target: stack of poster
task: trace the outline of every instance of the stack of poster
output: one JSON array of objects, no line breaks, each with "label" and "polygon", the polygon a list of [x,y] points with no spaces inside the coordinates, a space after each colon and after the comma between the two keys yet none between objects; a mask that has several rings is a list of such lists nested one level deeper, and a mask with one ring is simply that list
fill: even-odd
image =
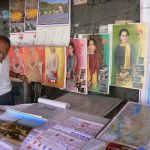
[{"label": "stack of poster", "polygon": [[78,150],[82,148],[84,146],[85,142],[82,141],[77,139],[70,136],[57,131],[49,128],[49,130],[44,132],[38,133],[39,132],[34,132],[34,130],[33,130],[23,143],[19,149],[19,150],[36,149],[40,150],[44,149],[59,150]]},{"label": "stack of poster", "polygon": [[8,109],[0,115],[0,140],[1,150],[2,148],[6,149],[10,147],[17,148],[28,135],[31,130],[36,127],[38,127],[45,124],[48,121],[44,119],[36,116],[31,115],[24,113],[12,109]]},{"label": "stack of poster", "polygon": [[29,136],[28,136],[22,144],[20,148],[22,150],[29,149],[27,148],[38,149],[36,148],[40,149],[44,148],[46,149],[50,148],[56,150],[64,149],[73,150],[81,149],[85,145],[87,141],[96,136],[102,128],[103,128],[104,124],[94,122],[78,118],[74,117],[72,117],[67,120],[63,122],[61,122],[54,120],[50,119],[47,121],[49,122],[44,125],[38,128],[33,129]]}]

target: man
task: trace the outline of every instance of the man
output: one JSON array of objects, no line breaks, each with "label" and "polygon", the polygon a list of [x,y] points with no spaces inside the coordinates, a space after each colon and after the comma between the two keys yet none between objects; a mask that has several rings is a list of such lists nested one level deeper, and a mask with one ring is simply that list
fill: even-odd
[{"label": "man", "polygon": [[17,73],[15,73],[12,71],[10,71],[9,57],[8,55],[9,49],[11,44],[9,39],[6,37],[2,35],[0,35],[0,105],[12,105],[14,104],[12,96],[11,88],[12,88],[10,79],[10,75],[12,77],[18,78],[26,82],[28,81],[25,75],[21,75]]}]

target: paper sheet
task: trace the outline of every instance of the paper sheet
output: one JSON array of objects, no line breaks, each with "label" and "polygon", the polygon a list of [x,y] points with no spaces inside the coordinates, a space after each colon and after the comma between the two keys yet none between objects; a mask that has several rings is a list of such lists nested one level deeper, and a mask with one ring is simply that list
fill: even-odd
[{"label": "paper sheet", "polygon": [[55,25],[51,25],[53,26],[37,26],[36,37],[35,45],[36,44],[52,45],[68,45],[70,40],[70,26],[68,25],[60,25],[62,26],[58,25],[59,26]]},{"label": "paper sheet", "polygon": [[70,107],[70,104],[68,103],[61,102],[53,100],[42,98],[38,98],[38,103],[41,103],[54,106],[55,107],[63,108],[66,109]]}]

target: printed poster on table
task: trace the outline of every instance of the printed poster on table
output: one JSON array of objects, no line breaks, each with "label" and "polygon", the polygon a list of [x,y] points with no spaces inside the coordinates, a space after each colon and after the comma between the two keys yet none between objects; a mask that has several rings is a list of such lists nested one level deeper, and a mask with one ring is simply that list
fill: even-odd
[{"label": "printed poster on table", "polygon": [[37,20],[38,8],[38,0],[26,0],[25,7],[25,31],[35,31],[36,29]]},{"label": "printed poster on table", "polygon": [[128,88],[137,89],[143,89],[144,85],[145,78],[146,72],[147,49],[147,24],[137,23],[136,24],[120,25],[113,25],[113,32],[112,57],[112,68],[111,85]]},{"label": "printed poster on table", "polygon": [[82,148],[85,144],[86,143],[82,141],[68,135],[61,132],[59,132],[50,128],[49,129],[45,131],[42,129],[43,131],[40,130],[40,127],[39,130],[32,130],[29,135],[24,141],[19,149],[22,150],[26,150],[30,148],[30,149],[39,150],[45,149],[48,150],[81,150]]},{"label": "printed poster on table", "polygon": [[109,59],[110,61],[109,41],[109,35],[107,34],[100,34],[94,35],[82,34],[84,35],[80,35],[85,38],[86,37],[88,41],[87,42],[87,48],[88,54],[87,54],[88,78],[88,90],[91,91],[95,92],[108,94],[109,92],[110,73],[110,64]]},{"label": "printed poster on table", "polygon": [[65,63],[65,47],[61,46],[55,46],[57,47],[51,46],[47,47],[45,47],[45,83],[43,83],[49,86],[52,86],[60,88],[65,88],[65,82],[66,82],[65,78],[66,74]]},{"label": "printed poster on table", "polygon": [[150,110],[150,106],[148,105],[143,105],[139,103],[130,102],[129,101],[119,113],[107,126],[98,136],[97,138],[107,143],[112,142],[116,142],[123,143],[137,147],[147,147],[148,150],[150,149],[149,138],[150,140],[150,118],[149,114]]},{"label": "printed poster on table", "polygon": [[83,94],[87,94],[87,56],[87,39],[71,39],[69,46],[67,47],[66,54],[66,71],[67,69],[66,78],[66,89],[71,92],[81,93]]},{"label": "printed poster on table", "polygon": [[11,0],[9,1],[10,17],[10,33],[15,33],[24,32],[24,24],[25,8],[25,0]]}]

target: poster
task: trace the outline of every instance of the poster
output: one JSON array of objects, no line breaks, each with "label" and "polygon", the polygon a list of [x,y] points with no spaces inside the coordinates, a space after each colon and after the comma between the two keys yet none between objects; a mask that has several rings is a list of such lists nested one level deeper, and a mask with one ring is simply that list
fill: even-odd
[{"label": "poster", "polygon": [[68,24],[69,22],[69,1],[67,0],[40,0],[39,3],[39,8],[38,21],[38,25],[42,25],[59,24]]},{"label": "poster", "polygon": [[16,73],[18,73],[22,75],[24,75],[25,71],[24,73],[24,63],[23,52],[21,48],[17,46],[12,46],[9,51],[10,65],[10,70]]},{"label": "poster", "polygon": [[35,44],[40,45],[42,44],[47,45],[68,45],[70,40],[70,25],[53,25],[49,26],[37,26],[36,37]]},{"label": "poster", "polygon": [[28,46],[33,45],[34,45],[36,37],[36,32],[25,32],[21,33],[10,33],[10,35],[11,45],[18,46],[23,46],[26,45],[24,46],[30,45]]},{"label": "poster", "polygon": [[25,31],[35,31],[36,29],[37,20],[38,8],[38,0],[26,0],[25,3],[26,1],[25,6]]},{"label": "poster", "polygon": [[79,5],[88,3],[87,2],[87,0],[74,0],[74,5]]},{"label": "poster", "polygon": [[39,127],[39,133],[36,129],[31,132],[30,134],[23,143],[19,149],[22,150],[32,149],[37,150],[43,150],[41,149],[50,150],[80,150],[84,146],[85,142],[82,141],[72,137],[68,135],[61,132],[59,132],[50,128],[47,130],[41,132]]},{"label": "poster", "polygon": [[51,46],[47,47],[45,47],[45,83],[43,84],[47,84],[46,85],[60,88],[64,88],[65,86],[65,78],[66,74],[65,67],[65,47],[61,46],[55,46],[57,47]]},{"label": "poster", "polygon": [[40,82],[44,82],[44,78],[45,66],[45,58],[44,47],[42,46],[29,46],[27,47],[21,47],[23,52],[24,62],[24,70],[25,74],[27,77],[29,81]]},{"label": "poster", "polygon": [[146,72],[147,49],[147,28],[146,24],[138,23],[137,24],[119,25],[113,25],[113,29],[112,54],[112,68],[111,85],[128,88],[139,89],[143,89],[144,85],[145,78]]},{"label": "poster", "polygon": [[36,33],[36,39],[35,43],[39,45],[41,44],[48,45],[68,45],[70,40],[70,27],[71,29],[70,23],[71,5],[71,1],[67,0],[40,0],[39,3],[39,8],[37,24]]},{"label": "poster", "polygon": [[10,17],[10,33],[13,33],[24,32],[24,24],[25,8],[25,0],[11,0],[9,1]]},{"label": "poster", "polygon": [[112,142],[119,142],[137,147],[140,147],[144,146],[148,148],[146,149],[150,149],[150,115],[149,117],[150,106],[148,105],[143,105],[139,103],[129,102],[128,102],[115,118],[111,121],[107,127],[98,135],[98,139],[99,139],[107,143]]},{"label": "poster", "polygon": [[27,76],[29,83],[30,81],[39,82],[44,82],[45,63],[45,58],[44,47],[40,46],[30,46],[22,47],[14,46],[10,48],[9,56],[10,58],[10,64],[11,70],[15,72],[20,74],[25,75]]},{"label": "poster", "polygon": [[82,37],[87,37],[88,40],[87,45],[88,52],[87,56],[88,72],[88,90],[91,91],[95,92],[108,94],[109,92],[110,73],[110,64],[109,59],[110,61],[109,42],[109,35],[107,34],[93,35],[89,35],[83,34]]},{"label": "poster", "polygon": [[83,94],[87,94],[87,56],[87,40],[85,39],[71,39],[69,46],[67,47],[66,54],[66,71],[67,69],[66,76],[66,89],[71,92],[81,93]]}]

